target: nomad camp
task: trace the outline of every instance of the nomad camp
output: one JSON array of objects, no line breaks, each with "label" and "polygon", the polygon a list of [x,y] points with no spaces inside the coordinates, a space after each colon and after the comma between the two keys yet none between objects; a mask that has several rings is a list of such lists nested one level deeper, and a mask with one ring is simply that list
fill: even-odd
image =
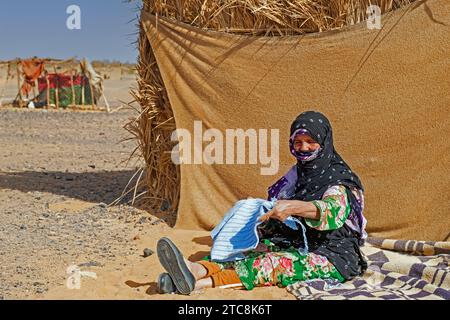
[{"label": "nomad camp", "polygon": [[13,106],[20,108],[26,107],[31,109],[38,108],[52,109],[67,108],[85,110],[104,109],[99,106],[100,99],[103,97],[107,112],[109,109],[109,105],[104,94],[103,80],[101,76],[95,71],[90,62],[86,59],[79,61],[75,59],[62,60],[50,59],[42,59],[35,57],[28,59],[18,59],[0,62],[0,65],[6,66],[6,77],[5,86],[10,81],[16,81],[17,85],[17,94],[15,98],[12,102]]}]

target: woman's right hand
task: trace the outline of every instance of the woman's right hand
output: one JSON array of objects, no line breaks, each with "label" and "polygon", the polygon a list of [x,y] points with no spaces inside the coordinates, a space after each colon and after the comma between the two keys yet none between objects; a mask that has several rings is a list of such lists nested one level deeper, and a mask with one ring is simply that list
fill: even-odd
[{"label": "woman's right hand", "polygon": [[313,203],[308,201],[292,200],[278,200],[274,208],[261,217],[259,220],[264,222],[270,218],[279,220],[283,222],[290,216],[299,216],[316,220],[320,219],[320,213],[317,207]]},{"label": "woman's right hand", "polygon": [[263,222],[268,220],[270,218],[279,220],[283,222],[290,216],[293,214],[292,206],[293,204],[293,200],[278,200],[274,208],[262,216],[259,220]]}]

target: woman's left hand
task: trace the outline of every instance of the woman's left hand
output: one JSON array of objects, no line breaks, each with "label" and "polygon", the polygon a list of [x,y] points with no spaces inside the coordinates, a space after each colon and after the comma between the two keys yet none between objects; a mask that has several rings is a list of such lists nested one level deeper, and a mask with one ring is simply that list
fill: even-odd
[{"label": "woman's left hand", "polygon": [[264,222],[270,218],[279,220],[280,221],[284,222],[288,217],[292,215],[295,211],[294,205],[292,200],[278,200],[276,203],[275,207],[270,211],[263,215],[259,220]]}]

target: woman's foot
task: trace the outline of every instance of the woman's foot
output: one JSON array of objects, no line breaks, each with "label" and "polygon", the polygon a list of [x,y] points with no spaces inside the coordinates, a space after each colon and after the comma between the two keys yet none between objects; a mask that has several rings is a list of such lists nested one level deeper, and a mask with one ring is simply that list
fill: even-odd
[{"label": "woman's foot", "polygon": [[190,268],[188,267],[190,263],[187,263],[180,251],[170,239],[163,237],[158,241],[157,246],[157,252],[160,262],[170,276],[179,293],[187,295],[191,293],[194,290],[196,282],[196,278]]},{"label": "woman's foot", "polygon": [[[202,289],[209,288],[213,287],[213,283],[211,277],[203,278],[206,273],[206,269],[200,264],[191,262],[186,260],[189,264],[188,265],[190,269],[193,273],[197,280],[195,284],[194,291]],[[158,278],[157,283],[157,292],[161,294],[166,294],[177,293],[177,289],[172,279],[168,273],[161,273]],[[196,273],[191,269],[192,265],[195,269],[198,265],[204,269],[202,271],[199,267],[199,273]]]},{"label": "woman's foot", "polygon": [[174,293],[178,290],[177,289],[172,279],[168,273],[161,273],[158,278],[157,283],[157,292],[161,294],[165,294]]}]

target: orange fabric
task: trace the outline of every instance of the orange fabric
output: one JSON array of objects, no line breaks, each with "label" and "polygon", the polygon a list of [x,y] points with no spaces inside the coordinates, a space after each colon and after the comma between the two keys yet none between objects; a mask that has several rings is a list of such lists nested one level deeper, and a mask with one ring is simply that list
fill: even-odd
[{"label": "orange fabric", "polygon": [[207,272],[204,278],[212,277],[213,287],[217,287],[225,285],[234,284],[241,284],[241,281],[235,270],[230,269],[222,270],[218,264],[213,262],[205,261],[198,261],[198,263],[202,265],[206,268]]},{"label": "orange fabric", "polygon": [[217,287],[225,285],[234,284],[242,284],[241,280],[240,279],[235,270],[229,269],[225,270],[223,270],[211,276],[213,284],[213,287]]},{"label": "orange fabric", "polygon": [[35,80],[39,78],[39,77],[42,73],[44,69],[44,61],[40,59],[32,59],[28,60],[25,60],[21,61],[22,70],[25,78],[21,88],[23,94],[28,94],[31,90],[31,88],[35,86]]},{"label": "orange fabric", "polygon": [[212,276],[212,275],[221,271],[221,269],[219,265],[213,262],[206,261],[204,260],[203,260],[196,262],[204,266],[207,271],[207,274],[202,278],[207,278]]}]

